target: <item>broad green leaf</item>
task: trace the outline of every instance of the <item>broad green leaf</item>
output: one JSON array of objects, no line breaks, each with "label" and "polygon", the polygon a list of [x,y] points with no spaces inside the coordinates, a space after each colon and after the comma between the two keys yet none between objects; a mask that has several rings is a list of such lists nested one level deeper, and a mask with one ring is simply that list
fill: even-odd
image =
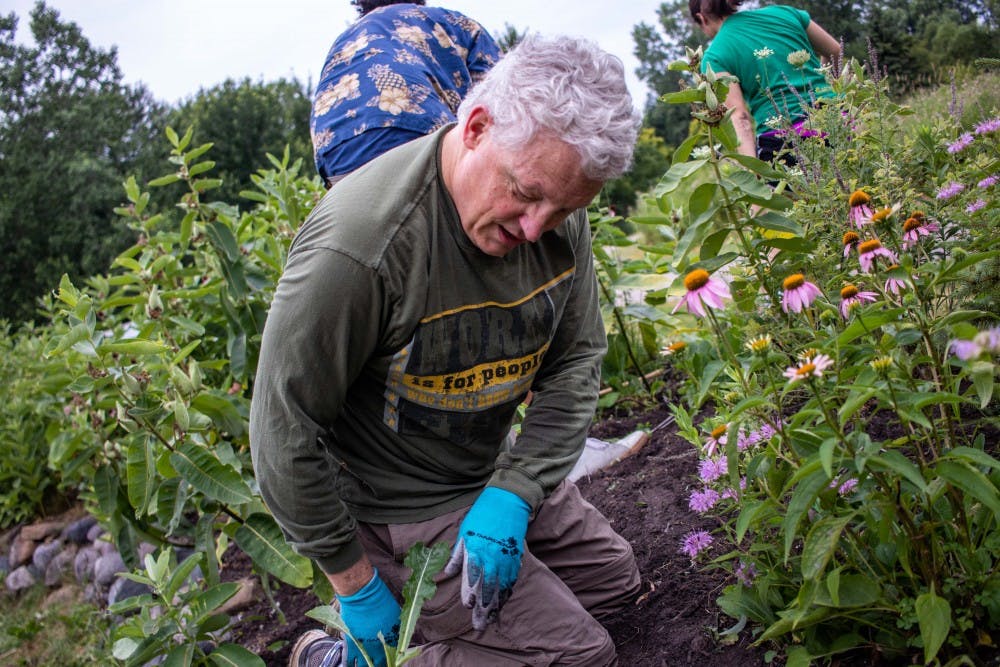
[{"label": "broad green leaf", "polygon": [[423,605],[432,598],[437,588],[433,577],[443,569],[450,555],[450,546],[444,542],[438,542],[428,549],[422,542],[418,542],[408,552],[403,564],[410,569],[411,573],[403,588],[404,603],[401,611],[400,624],[399,647],[404,650],[408,648]]},{"label": "broad green leaf", "polygon": [[191,402],[190,407],[210,418],[219,430],[226,432],[235,437],[242,436],[246,431],[247,425],[246,420],[230,397],[205,391],[201,391]]},{"label": "broad green leaf", "polygon": [[169,174],[150,180],[147,185],[150,187],[160,187],[178,182],[182,179],[178,173],[172,173],[174,174]]},{"label": "broad green leaf", "polygon": [[208,656],[217,667],[264,667],[266,663],[261,658],[239,645],[232,643],[223,643],[214,649]]},{"label": "broad green leaf", "polygon": [[970,255],[957,260],[947,260],[943,269],[935,274],[933,279],[928,288],[933,288],[943,282],[947,282],[961,278],[960,274],[963,270],[983,261],[1000,256],[1000,250],[986,252]]},{"label": "broad green leaf", "polygon": [[720,204],[718,195],[719,186],[715,183],[710,182],[699,185],[691,195],[688,201],[688,208],[690,213],[692,226],[698,225],[708,220],[719,210]]},{"label": "broad green leaf", "polygon": [[654,189],[654,194],[657,198],[661,197],[665,194],[672,192],[687,178],[709,163],[707,159],[700,159],[687,162],[683,162],[672,165]]},{"label": "broad green leaf", "polygon": [[193,621],[195,625],[199,625],[216,612],[220,606],[233,597],[240,590],[240,584],[236,582],[227,582],[218,584],[198,593],[190,603],[193,614]]},{"label": "broad green leaf", "polygon": [[235,541],[253,560],[261,568],[285,582],[300,589],[310,586],[312,576],[312,569],[309,559],[295,553],[287,543],[279,527],[271,516],[261,513],[256,513],[249,516],[237,530],[234,536]]},{"label": "broad green leaf", "polygon": [[806,538],[802,553],[801,575],[807,579],[818,579],[823,573],[827,564],[837,550],[841,534],[852,518],[854,514],[845,516],[828,516],[821,519],[813,526]]},{"label": "broad green leaf", "polygon": [[979,361],[971,363],[971,372],[974,388],[980,400],[980,408],[985,409],[990,403],[992,399],[994,391],[996,374],[993,363],[988,362]]},{"label": "broad green leaf", "polygon": [[1000,469],[1000,461],[984,451],[970,447],[960,446],[949,451],[942,456],[942,459],[956,459],[965,461],[973,465],[988,467],[996,469]]},{"label": "broad green leaf", "polygon": [[742,507],[735,526],[735,544],[740,544],[747,531],[753,526],[761,523],[767,519],[776,515],[775,502],[769,499],[765,501],[746,501]]},{"label": "broad green leaf", "polygon": [[873,397],[877,394],[877,390],[873,388],[865,388],[861,391],[851,391],[838,412],[839,418],[839,422],[842,429],[855,413]]},{"label": "broad green leaf", "polygon": [[123,354],[133,356],[140,356],[164,353],[170,351],[170,346],[162,342],[139,338],[115,342],[105,343],[100,346],[101,352]]},{"label": "broad green leaf", "polygon": [[205,555],[203,552],[196,552],[184,560],[171,574],[164,588],[165,598],[171,600],[175,597],[196,567],[200,565]]},{"label": "broad green leaf", "polygon": [[832,437],[825,440],[821,445],[819,451],[819,458],[824,471],[828,477],[833,478],[833,459],[835,450],[838,443],[837,439]]},{"label": "broad green leaf", "polygon": [[253,501],[253,495],[250,489],[238,471],[218,460],[211,451],[200,445],[189,442],[180,446],[170,457],[171,463],[181,476],[195,489],[213,499],[226,504],[237,505]]},{"label": "broad green leaf", "polygon": [[240,259],[240,253],[238,243],[231,229],[223,223],[214,221],[206,225],[206,233],[213,245],[222,257],[230,263],[235,262]]},{"label": "broad green leaf", "polygon": [[772,165],[755,157],[748,156],[741,154],[730,154],[727,158],[739,163],[753,172],[767,179],[774,180],[779,180],[785,177],[783,174],[775,169]]},{"label": "broad green leaf", "polygon": [[[798,535],[798,527],[802,519],[819,494],[829,484],[829,479],[823,469],[819,468],[802,478],[795,488],[789,501],[785,518],[782,524],[782,532],[784,536],[784,559],[786,564],[791,553],[792,546]],[[813,466],[819,466],[817,461]]]},{"label": "broad green leaf", "polygon": [[792,220],[778,213],[769,211],[761,215],[757,216],[752,219],[753,223],[766,230],[781,233],[790,234],[796,237],[803,237],[805,233],[804,229],[798,224]]},{"label": "broad green leaf", "polygon": [[935,469],[940,476],[953,485],[980,502],[993,512],[997,519],[1000,520],[1000,494],[989,478],[975,468],[961,461],[947,460],[940,460]]},{"label": "broad green leaf", "polygon": [[346,635],[350,633],[339,612],[339,606],[327,605],[317,607],[305,612],[305,615],[318,621],[329,627],[334,629]]},{"label": "broad green leaf", "polygon": [[951,627],[951,607],[947,600],[936,595],[933,591],[917,596],[915,607],[924,648],[925,663],[930,664],[937,654],[949,634]]},{"label": "broad green leaf", "polygon": [[705,92],[697,88],[689,88],[687,89],[663,94],[660,98],[661,101],[668,104],[681,104],[704,101],[705,97]]},{"label": "broad green leaf", "polygon": [[905,311],[901,308],[894,308],[875,311],[871,310],[865,312],[857,310],[852,322],[840,335],[837,340],[837,346],[844,347],[859,337],[875,329],[891,322],[897,321]]},{"label": "broad green leaf", "polygon": [[798,645],[792,645],[787,649],[785,667],[809,667],[812,663],[813,658],[819,656],[812,656],[804,646]]},{"label": "broad green leaf", "polygon": [[97,498],[99,507],[104,514],[109,516],[114,514],[117,510],[118,484],[118,478],[112,465],[108,464],[102,466],[95,471],[93,489]]},{"label": "broad green leaf", "polygon": [[79,343],[90,339],[91,331],[90,327],[84,323],[80,323],[73,326],[66,334],[59,338],[53,338],[50,343],[57,341],[54,347],[47,348],[45,353],[47,357],[56,356],[75,346]]},{"label": "broad green leaf", "polygon": [[887,470],[902,477],[913,485],[920,493],[925,494],[929,493],[929,488],[920,469],[909,459],[896,450],[887,450],[878,453],[876,456],[866,459],[863,466],[859,466],[859,473],[863,471],[864,466],[879,471]]},{"label": "broad green leaf", "polygon": [[759,641],[771,640],[798,629],[810,627],[823,621],[834,612],[830,607],[819,607],[811,610],[805,610],[795,609],[779,612],[780,619],[767,627],[760,637]]},{"label": "broad green leaf", "polygon": [[215,161],[204,161],[190,166],[188,172],[189,176],[192,177],[210,170],[215,166]]},{"label": "broad green leaf", "polygon": [[688,160],[693,149],[702,139],[701,135],[697,133],[693,133],[675,150],[671,158],[673,165]]},{"label": "broad green leaf", "polygon": [[155,462],[155,456],[151,440],[147,438],[132,440],[128,447],[126,468],[127,482],[127,491],[130,504],[134,509],[136,518],[140,519],[146,514],[151,499],[156,489],[157,476]]},{"label": "broad green leaf", "polygon": [[750,396],[740,401],[729,413],[729,418],[731,421],[746,411],[761,407],[769,408],[769,412],[773,406],[768,398],[761,396]]},{"label": "broad green leaf", "polygon": [[191,642],[174,647],[167,655],[163,663],[163,667],[190,667],[193,661],[195,645]]}]

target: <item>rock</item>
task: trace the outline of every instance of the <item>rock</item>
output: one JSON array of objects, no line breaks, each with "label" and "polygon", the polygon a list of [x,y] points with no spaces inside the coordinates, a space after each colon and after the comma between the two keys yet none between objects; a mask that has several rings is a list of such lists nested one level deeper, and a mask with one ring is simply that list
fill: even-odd
[{"label": "rock", "polygon": [[23,527],[19,536],[22,539],[30,540],[36,542],[41,542],[60,533],[66,525],[63,521],[52,520],[34,524]]},{"label": "rock", "polygon": [[87,533],[87,541],[92,543],[97,541],[100,537],[102,535],[106,533],[105,529],[99,524],[95,524],[91,526]]},{"label": "rock", "polygon": [[97,560],[94,566],[94,580],[97,585],[103,588],[109,587],[115,579],[115,575],[121,572],[126,571],[126,567],[120,554],[116,550],[114,552],[100,556]]},{"label": "rock", "polygon": [[88,538],[89,531],[97,524],[97,519],[92,516],[86,516],[68,525],[63,533],[66,539],[74,544],[81,545],[90,541]]},{"label": "rock", "polygon": [[5,555],[0,555],[0,575],[5,575],[11,571],[9,557]]},{"label": "rock", "polygon": [[51,587],[57,586],[61,584],[66,574],[74,565],[78,549],[76,545],[71,543],[53,557],[47,568],[45,569],[44,578],[45,585]]},{"label": "rock", "polygon": [[156,546],[147,542],[143,542],[139,544],[137,551],[138,559],[139,563],[144,566],[145,556],[152,554],[156,551]]},{"label": "rock", "polygon": [[216,613],[232,614],[247,608],[256,601],[259,591],[256,577],[246,577],[236,582],[241,586],[236,594],[219,607]]},{"label": "rock", "polygon": [[85,601],[94,606],[99,606],[102,602],[102,597],[99,589],[95,583],[88,583],[83,590],[83,597]]},{"label": "rock", "polygon": [[11,569],[14,570],[30,561],[37,545],[33,540],[23,538],[20,534],[12,541],[9,557],[9,564]]},{"label": "rock", "polygon": [[88,546],[79,550],[74,560],[74,573],[77,580],[80,585],[84,585],[94,580],[94,567],[100,555],[99,551],[93,546]]},{"label": "rock", "polygon": [[6,588],[12,592],[16,592],[33,586],[36,582],[35,576],[31,573],[31,569],[27,566],[22,565],[10,573],[6,578]]},{"label": "rock", "polygon": [[147,585],[125,578],[119,577],[112,583],[107,596],[107,604],[110,606],[128,598],[152,593],[153,589]]},{"label": "rock", "polygon": [[101,555],[108,555],[114,553],[118,553],[114,543],[105,539],[99,539],[94,542],[94,546]]},{"label": "rock", "polygon": [[63,548],[63,544],[59,541],[52,541],[41,544],[37,546],[32,557],[33,564],[42,572],[46,570],[49,564],[53,559]]}]

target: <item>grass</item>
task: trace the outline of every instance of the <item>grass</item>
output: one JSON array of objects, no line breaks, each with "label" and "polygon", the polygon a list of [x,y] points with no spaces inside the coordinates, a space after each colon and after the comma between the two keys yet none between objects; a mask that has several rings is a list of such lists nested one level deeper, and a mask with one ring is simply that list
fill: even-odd
[{"label": "grass", "polygon": [[107,641],[110,631],[110,622],[105,613],[82,601],[79,589],[70,586],[59,589],[59,594],[49,598],[50,589],[37,585],[16,595],[5,591],[0,597],[0,664],[10,667],[85,667],[114,664]]}]

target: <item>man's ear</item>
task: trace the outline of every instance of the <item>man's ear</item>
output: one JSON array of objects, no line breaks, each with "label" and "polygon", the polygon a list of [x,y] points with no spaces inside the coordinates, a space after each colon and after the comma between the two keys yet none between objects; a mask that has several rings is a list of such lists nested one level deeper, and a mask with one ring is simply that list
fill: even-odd
[{"label": "man's ear", "polygon": [[487,130],[492,124],[492,118],[486,108],[482,106],[476,106],[470,112],[463,127],[461,128],[463,143],[467,149],[474,149],[483,139]]}]

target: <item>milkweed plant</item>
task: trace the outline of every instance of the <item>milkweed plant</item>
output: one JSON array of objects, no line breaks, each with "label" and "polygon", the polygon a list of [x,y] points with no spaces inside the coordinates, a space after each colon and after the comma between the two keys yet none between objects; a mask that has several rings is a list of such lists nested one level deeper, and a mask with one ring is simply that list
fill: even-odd
[{"label": "milkweed plant", "polygon": [[643,217],[669,249],[674,288],[658,295],[667,364],[687,374],[683,403],[674,407],[681,433],[696,446],[701,460],[689,502],[690,511],[714,520],[714,529],[689,533],[678,547],[694,564],[727,569],[733,577],[717,601],[727,615],[753,623],[758,643],[783,648],[788,665],[807,665],[847,651],[865,651],[872,660],[920,660],[928,664],[973,664],[981,647],[1000,643],[1000,437],[995,387],[1000,351],[998,312],[982,307],[981,290],[996,284],[1000,116],[990,108],[970,127],[951,117],[922,119],[919,142],[899,122],[914,111],[892,101],[873,55],[867,66],[851,61],[826,72],[835,96],[815,103],[804,134],[789,151],[792,168],[740,155],[724,101],[731,76],[699,72],[700,50],[670,66],[686,72],[690,86],[663,97],[667,103],[690,104],[697,125],[654,192],[658,215]]}]

